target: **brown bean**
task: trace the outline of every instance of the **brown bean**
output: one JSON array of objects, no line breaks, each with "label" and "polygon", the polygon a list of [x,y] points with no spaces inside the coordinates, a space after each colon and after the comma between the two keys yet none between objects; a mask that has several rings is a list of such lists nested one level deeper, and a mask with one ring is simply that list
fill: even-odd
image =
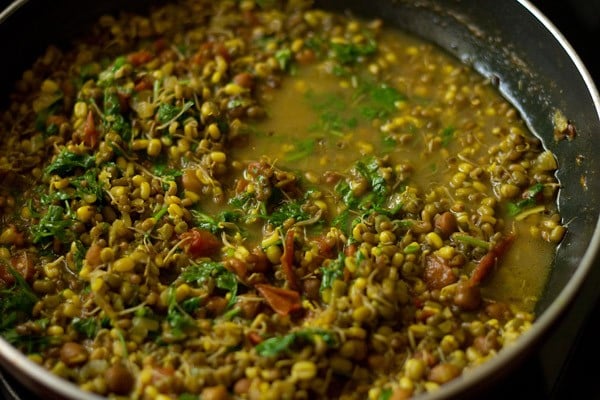
[{"label": "brown bean", "polygon": [[247,108],[246,113],[249,118],[255,119],[259,119],[265,117],[266,113],[264,109],[262,107],[258,106],[251,106]]},{"label": "brown bean", "polygon": [[134,385],[134,379],[132,374],[129,369],[124,366],[120,363],[116,363],[110,367],[106,370],[104,375],[107,387],[110,392],[120,395],[126,395],[130,392]]},{"label": "brown bean", "polygon": [[320,299],[320,287],[321,283],[319,279],[315,278],[308,278],[301,281],[302,286],[302,290],[305,296],[310,300],[316,300]]},{"label": "brown bean", "polygon": [[270,266],[269,261],[263,249],[259,245],[251,250],[251,254],[247,256],[246,260],[248,264],[248,269],[251,273],[256,272],[262,273],[266,272]]},{"label": "brown bean", "polygon": [[303,64],[309,64],[313,62],[316,58],[316,56],[313,50],[309,49],[303,49],[295,55],[295,58],[298,63]]},{"label": "brown bean", "polygon": [[73,342],[67,342],[62,345],[60,352],[60,360],[65,364],[70,367],[77,365],[82,364],[86,362],[88,358],[88,353],[85,347],[79,343]]},{"label": "brown bean", "polygon": [[435,382],[439,384],[443,384],[448,382],[457,377],[461,372],[459,368],[455,365],[447,363],[440,363],[431,369],[428,375],[428,380]]},{"label": "brown bean", "polygon": [[200,397],[204,400],[226,400],[230,398],[226,388],[224,385],[215,385],[217,386],[208,387],[204,388],[202,392]]},{"label": "brown bean", "polygon": [[242,72],[234,76],[233,81],[236,84],[245,88],[252,88],[254,84],[254,76],[251,74],[246,72]]},{"label": "brown bean", "polygon": [[457,221],[455,216],[451,212],[447,211],[437,215],[434,219],[434,225],[435,229],[439,231],[440,235],[445,238],[449,237],[453,233],[457,231]]},{"label": "brown bean", "polygon": [[479,287],[471,284],[466,281],[464,281],[457,284],[456,292],[453,298],[454,303],[459,307],[464,310],[476,310],[480,306],[482,298],[481,297],[481,293]]},{"label": "brown bean", "polygon": [[412,397],[412,391],[402,388],[396,388],[392,393],[391,397],[389,397],[389,400],[404,400],[408,399]]},{"label": "brown bean", "polygon": [[228,300],[223,297],[217,296],[213,296],[208,299],[206,304],[205,307],[213,316],[219,315],[224,311],[227,306]]},{"label": "brown bean", "polygon": [[490,331],[487,335],[483,336],[479,336],[474,339],[473,345],[481,354],[485,355],[489,354],[490,351],[499,349],[499,344],[497,339],[497,335],[496,331]]},{"label": "brown bean", "polygon": [[332,171],[325,171],[323,175],[326,183],[332,185],[336,184],[339,180],[341,180],[343,176],[340,173]]},{"label": "brown bean", "polygon": [[367,357],[367,361],[370,368],[375,369],[386,369],[389,365],[389,359],[384,356],[380,354],[372,354]]},{"label": "brown bean", "polygon": [[102,262],[100,255],[102,248],[97,243],[93,243],[89,248],[86,253],[85,257],[85,261],[88,266],[94,268],[101,264]]},{"label": "brown bean", "polygon": [[257,301],[245,299],[240,295],[236,304],[240,309],[242,317],[248,319],[253,319],[258,313],[259,308],[261,303]]},{"label": "brown bean", "polygon": [[505,303],[501,302],[489,303],[485,308],[486,313],[491,317],[503,321],[507,320],[511,317],[511,312],[509,306]]},{"label": "brown bean", "polygon": [[251,383],[250,379],[246,378],[240,378],[234,385],[233,390],[235,394],[241,395],[246,393],[249,391]]},{"label": "brown bean", "polygon": [[426,260],[423,279],[430,290],[435,289],[440,289],[452,283],[456,282],[457,278],[451,267],[448,265],[446,260],[436,256],[429,256]]},{"label": "brown bean", "polygon": [[188,190],[195,193],[200,193],[202,189],[203,185],[197,177],[194,169],[185,169],[182,175],[182,182],[184,189]]}]

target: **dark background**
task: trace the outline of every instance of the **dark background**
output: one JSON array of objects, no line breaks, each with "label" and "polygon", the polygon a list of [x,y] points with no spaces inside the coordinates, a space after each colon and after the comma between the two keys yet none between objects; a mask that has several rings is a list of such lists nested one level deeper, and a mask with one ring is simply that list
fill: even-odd
[{"label": "dark background", "polygon": [[533,0],[532,3],[559,29],[581,58],[584,63],[596,82],[596,86],[600,86],[600,63],[597,58],[600,52],[600,0],[560,0],[556,1],[542,0]]}]

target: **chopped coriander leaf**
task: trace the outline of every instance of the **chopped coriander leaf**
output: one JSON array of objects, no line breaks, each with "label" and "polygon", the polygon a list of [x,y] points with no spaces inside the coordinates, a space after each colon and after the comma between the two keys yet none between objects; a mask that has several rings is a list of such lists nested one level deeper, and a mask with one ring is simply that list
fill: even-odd
[{"label": "chopped coriander leaf", "polygon": [[23,277],[9,265],[4,266],[13,277],[15,281],[13,286],[6,288],[0,287],[0,314],[2,317],[0,320],[0,333],[6,330],[30,316],[33,307],[36,303],[38,299],[37,297]]},{"label": "chopped coriander leaf", "polygon": [[13,346],[22,350],[28,354],[41,352],[50,346],[53,341],[57,341],[58,338],[54,338],[50,336],[46,336],[30,334],[24,334],[18,333],[14,328],[2,332],[2,337]]},{"label": "chopped coriander leaf", "polygon": [[444,128],[441,133],[442,146],[446,147],[447,146],[449,145],[454,137],[455,128],[451,126],[447,126],[449,127]]},{"label": "chopped coriander leaf", "polygon": [[181,107],[176,106],[168,103],[161,103],[158,109],[156,116],[158,121],[161,125],[163,127],[167,125],[172,121],[176,119],[188,110],[194,105],[194,101],[188,101]]},{"label": "chopped coriander leaf", "polygon": [[515,216],[527,209],[536,205],[537,205],[538,201],[537,197],[543,192],[544,186],[542,183],[537,183],[526,190],[523,194],[523,199],[519,201],[515,202],[510,202],[506,204],[507,212],[510,216]]},{"label": "chopped coriander leaf", "polygon": [[84,264],[85,256],[87,251],[85,247],[81,241],[79,240],[75,240],[74,242],[75,250],[73,253],[73,260],[74,260],[77,271],[80,271]]},{"label": "chopped coriander leaf", "polygon": [[390,190],[385,179],[381,174],[380,169],[380,161],[374,157],[370,157],[356,162],[353,168],[356,171],[366,179],[370,186],[371,190],[361,197],[359,207],[360,209],[364,210],[373,208],[379,210],[384,209]]},{"label": "chopped coriander leaf", "polygon": [[199,398],[198,394],[186,393],[181,393],[177,398],[177,400],[198,400]]},{"label": "chopped coriander leaf", "polygon": [[296,222],[306,220],[311,216],[302,209],[302,203],[299,201],[286,201],[276,208],[271,214],[267,216],[267,221],[271,224],[277,226],[281,226],[286,221],[293,218]]},{"label": "chopped coriander leaf", "polygon": [[158,122],[162,124],[170,121],[176,117],[180,111],[179,108],[171,104],[165,103],[161,103],[158,109],[157,114]]},{"label": "chopped coriander leaf", "polygon": [[230,306],[235,303],[238,286],[237,279],[234,273],[225,268],[222,263],[210,261],[206,261],[198,264],[193,264],[186,268],[181,275],[181,279],[188,283],[196,282],[199,285],[205,284],[209,279],[214,279],[216,286],[220,289],[227,290],[230,294],[230,298],[228,304]]},{"label": "chopped coriander leaf", "polygon": [[377,49],[377,44],[375,40],[370,39],[363,43],[341,43],[331,42],[330,47],[334,58],[342,64],[355,64],[365,57],[375,53]]},{"label": "chopped coriander leaf", "polygon": [[200,228],[208,231],[214,234],[221,232],[225,229],[224,223],[232,222],[234,223],[239,221],[241,217],[240,213],[232,211],[224,211],[220,213],[214,218],[207,214],[203,213],[198,210],[190,210],[194,221],[194,225]]},{"label": "chopped coriander leaf", "polygon": [[[40,203],[43,205],[48,205],[52,204],[61,203],[66,200],[70,200],[71,196],[67,192],[63,191],[56,191],[46,194],[42,194],[40,197]],[[42,216],[37,212],[37,218]]]},{"label": "chopped coriander leaf", "polygon": [[64,147],[51,164],[46,167],[45,172],[48,174],[57,174],[63,177],[71,173],[78,168],[87,169],[95,165],[95,157],[87,154],[78,154],[69,151]]},{"label": "chopped coriander leaf", "polygon": [[338,340],[336,335],[334,332],[323,329],[313,328],[299,330],[282,336],[275,336],[267,339],[258,344],[255,348],[258,354],[264,357],[274,357],[290,351],[293,345],[303,343],[313,343],[316,336],[319,336],[329,348],[334,348],[338,346]]},{"label": "chopped coriander leaf", "polygon": [[321,130],[338,136],[342,136],[343,132],[355,128],[358,124],[358,120],[353,116],[346,118],[344,116],[340,115],[334,111],[324,110],[319,117],[319,123],[311,128],[314,130]]},{"label": "chopped coriander leaf", "polygon": [[344,254],[340,252],[337,259],[333,260],[326,260],[321,268],[322,277],[321,282],[320,291],[331,288],[334,281],[343,277],[344,263],[345,258]]},{"label": "chopped coriander leaf", "polygon": [[363,84],[356,94],[357,100],[359,100],[359,109],[362,115],[368,119],[387,118],[396,110],[396,103],[404,100],[407,98],[396,89],[385,84],[376,85],[372,84]]},{"label": "chopped coriander leaf", "polygon": [[94,316],[89,318],[74,318],[71,322],[74,329],[79,333],[90,339],[94,339],[97,333],[100,328],[100,324]]},{"label": "chopped coriander leaf", "polygon": [[278,62],[280,67],[282,71],[288,71],[291,65],[292,61],[292,53],[290,49],[289,48],[285,48],[285,49],[278,50],[275,54],[275,58]]},{"label": "chopped coriander leaf", "polygon": [[307,138],[299,141],[295,144],[295,148],[284,156],[284,161],[290,162],[297,161],[313,154],[316,146],[316,139]]},{"label": "chopped coriander leaf", "polygon": [[120,100],[116,88],[111,86],[104,90],[104,115],[115,115],[120,114],[121,110],[120,109]]},{"label": "chopped coriander leaf", "polygon": [[333,218],[331,224],[335,227],[339,229],[346,234],[349,235],[350,231],[350,224],[352,216],[350,210],[346,208]]},{"label": "chopped coriander leaf", "polygon": [[73,233],[70,229],[73,221],[65,215],[65,211],[63,207],[57,205],[51,204],[37,225],[33,225],[30,229],[33,236],[33,242],[37,243],[49,241],[56,237],[61,243],[70,243],[73,238]]},{"label": "chopped coriander leaf", "polygon": [[172,329],[173,336],[176,338],[182,338],[184,335],[184,330],[195,327],[195,320],[184,310],[182,306],[177,303],[175,287],[171,286],[168,288],[167,295],[168,309],[166,319],[169,325]]},{"label": "chopped coriander leaf", "polygon": [[386,388],[382,389],[377,400],[387,400],[391,399],[393,393],[391,389],[389,388]]},{"label": "chopped coriander leaf", "polygon": [[340,93],[316,93],[310,90],[305,93],[305,98],[313,110],[318,113],[318,120],[310,127],[310,131],[321,131],[339,136],[344,132],[357,127],[358,121],[353,111]]},{"label": "chopped coriander leaf", "polygon": [[124,141],[128,142],[131,138],[132,133],[131,126],[127,119],[123,115],[119,114],[106,114],[103,120],[103,124],[106,131],[113,131],[118,133],[122,137]]},{"label": "chopped coriander leaf", "polygon": [[127,63],[127,58],[124,56],[119,56],[115,58],[115,59],[111,69],[112,72],[116,72],[116,71]]},{"label": "chopped coriander leaf", "polygon": [[120,68],[126,64],[127,60],[125,56],[118,56],[117,58],[98,74],[98,79],[97,84],[101,87],[106,87],[114,84],[115,80],[115,72],[119,70]]},{"label": "chopped coriander leaf", "polygon": [[312,35],[305,40],[304,44],[305,46],[313,51],[317,57],[321,57],[323,54],[325,50],[325,42],[323,38],[318,36]]},{"label": "chopped coriander leaf", "polygon": [[208,231],[214,234],[218,233],[220,230],[219,221],[215,218],[214,218],[207,214],[201,212],[197,210],[192,210],[191,213],[194,221],[194,225],[198,227]]},{"label": "chopped coriander leaf", "polygon": [[202,301],[202,298],[198,297],[193,297],[183,301],[181,305],[184,311],[190,314],[191,314],[196,310],[198,309]]},{"label": "chopped coriander leaf", "polygon": [[182,176],[182,172],[183,171],[168,167],[166,164],[160,164],[156,163],[158,164],[154,164],[153,170],[153,174],[168,181],[174,181],[178,177]]},{"label": "chopped coriander leaf", "polygon": [[334,189],[336,193],[340,195],[344,204],[350,208],[353,209],[357,207],[359,203],[359,199],[354,194],[347,180],[340,180],[336,185]]},{"label": "chopped coriander leaf", "polygon": [[74,196],[81,199],[87,196],[91,195],[95,196],[97,202],[101,204],[103,202],[104,194],[104,189],[102,183],[98,181],[99,170],[96,168],[92,168],[87,170],[84,174],[76,178],[71,181],[71,185],[77,189]]}]

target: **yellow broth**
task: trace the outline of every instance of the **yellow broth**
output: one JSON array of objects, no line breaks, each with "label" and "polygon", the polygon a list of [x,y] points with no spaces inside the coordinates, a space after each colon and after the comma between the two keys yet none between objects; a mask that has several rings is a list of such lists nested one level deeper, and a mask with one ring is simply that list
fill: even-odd
[{"label": "yellow broth", "polygon": [[[328,64],[296,68],[278,91],[264,95],[265,105],[269,118],[253,127],[247,146],[232,149],[232,157],[243,162],[257,159],[257,154],[266,155],[280,168],[296,171],[325,192],[332,189],[321,182],[326,171],[346,171],[358,160],[369,154],[388,155],[391,163],[399,168],[410,167],[409,184],[424,193],[446,187],[448,196],[457,199],[465,196],[450,195],[456,190],[447,184],[467,163],[472,166],[485,165],[490,148],[498,144],[498,133],[513,130],[525,133],[528,129],[492,84],[474,71],[434,46],[402,32],[389,30],[380,37],[379,46],[390,54],[381,68],[378,64],[371,64],[379,73],[364,72],[367,81],[378,79],[397,89],[403,98],[396,105],[398,109],[388,121],[365,116],[365,110],[372,105],[362,83],[333,75]],[[514,243],[502,265],[485,286],[483,292],[492,299],[508,302],[531,312],[544,286],[556,245],[543,240],[532,238],[529,231],[532,222],[515,221],[513,216],[503,215],[503,225],[518,232],[519,239]],[[494,186],[489,184],[476,189],[479,195],[494,196]],[[386,129],[385,125],[394,125],[396,118],[398,127]],[[339,201],[331,193],[329,202]],[[476,149],[471,147],[473,142],[477,143]]]}]

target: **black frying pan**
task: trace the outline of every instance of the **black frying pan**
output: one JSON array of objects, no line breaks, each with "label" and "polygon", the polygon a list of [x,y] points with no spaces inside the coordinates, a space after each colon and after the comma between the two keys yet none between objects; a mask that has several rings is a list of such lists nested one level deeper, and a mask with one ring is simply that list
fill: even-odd
[{"label": "black frying pan", "polygon": [[[503,350],[497,357],[425,398],[429,399],[473,397],[483,393],[540,347],[547,346],[550,333],[563,330],[566,322],[573,324],[573,316],[569,314],[574,302],[596,301],[598,297],[594,289],[600,286],[600,272],[594,266],[600,241],[598,223],[600,212],[600,157],[596,157],[594,145],[600,138],[600,98],[589,74],[576,54],[560,33],[532,4],[525,0],[345,0],[322,0],[316,4],[330,9],[349,10],[358,16],[383,18],[387,24],[394,25],[434,42],[498,83],[499,89],[520,111],[532,130],[558,158],[560,169],[557,175],[561,184],[559,199],[560,212],[568,226],[568,232],[558,250],[547,286],[537,308],[538,321],[515,345]],[[149,1],[137,0],[121,1],[111,0],[89,3],[71,0],[58,0],[51,2],[18,0],[0,14],[0,46],[2,78],[0,82],[0,107],[8,103],[8,93],[21,71],[32,63],[48,44],[66,45],[72,37],[83,32],[102,13],[123,9],[142,11],[149,5]],[[99,397],[80,392],[77,388],[34,364],[0,338],[0,365],[31,390],[44,398],[93,399]],[[552,114],[558,109],[575,125],[577,134],[574,140],[555,140]],[[581,323],[582,316],[574,320]]]}]

